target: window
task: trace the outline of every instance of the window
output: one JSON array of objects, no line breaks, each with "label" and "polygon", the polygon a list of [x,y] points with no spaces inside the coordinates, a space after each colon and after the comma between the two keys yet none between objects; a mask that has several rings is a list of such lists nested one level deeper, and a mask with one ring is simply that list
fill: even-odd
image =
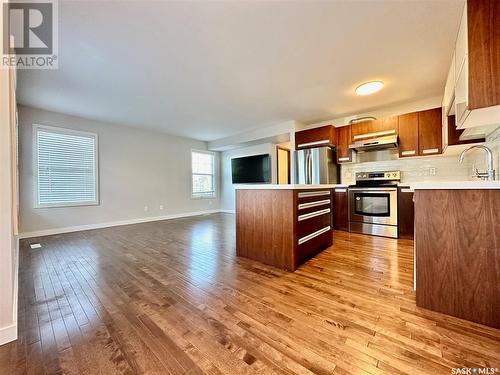
[{"label": "window", "polygon": [[215,153],[204,151],[192,151],[191,155],[192,167],[192,198],[202,198],[204,197],[211,198],[215,197]]},{"label": "window", "polygon": [[93,205],[98,204],[97,173],[97,134],[76,131],[39,125],[34,125],[35,167],[36,207],[53,207],[87,205]]}]

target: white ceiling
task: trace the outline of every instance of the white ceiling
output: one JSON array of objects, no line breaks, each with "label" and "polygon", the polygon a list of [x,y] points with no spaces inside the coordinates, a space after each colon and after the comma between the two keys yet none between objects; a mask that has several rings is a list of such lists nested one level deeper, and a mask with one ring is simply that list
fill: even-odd
[{"label": "white ceiling", "polygon": [[[55,71],[20,71],[19,100],[23,104],[98,120],[154,129],[202,140],[211,140],[291,119],[309,123],[363,111],[392,103],[400,103],[441,94],[452,54],[463,2],[459,0],[413,1],[181,1],[63,1],[59,0],[59,69]],[[353,91],[358,83],[374,79],[386,81],[386,88],[378,94],[365,97],[355,96]]]}]

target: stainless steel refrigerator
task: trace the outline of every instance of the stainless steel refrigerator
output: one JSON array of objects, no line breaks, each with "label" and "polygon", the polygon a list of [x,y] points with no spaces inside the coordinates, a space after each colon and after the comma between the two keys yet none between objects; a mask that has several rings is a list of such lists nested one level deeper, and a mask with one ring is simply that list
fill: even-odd
[{"label": "stainless steel refrigerator", "polygon": [[340,183],[340,166],[336,162],[335,150],[327,146],[323,147],[320,147],[295,151],[295,181],[299,184],[335,184]]}]

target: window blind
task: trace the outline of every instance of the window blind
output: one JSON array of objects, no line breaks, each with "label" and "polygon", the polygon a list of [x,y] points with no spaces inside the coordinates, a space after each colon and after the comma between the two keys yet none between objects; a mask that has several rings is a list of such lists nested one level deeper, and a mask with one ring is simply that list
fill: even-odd
[{"label": "window blind", "polygon": [[37,168],[38,172],[37,185],[38,207],[49,206],[80,205],[89,204],[97,204],[97,181],[96,165],[97,138],[95,134],[75,132],[69,130],[37,127],[36,131],[37,157]]},{"label": "window blind", "polygon": [[215,197],[214,158],[214,154],[206,152],[202,152],[192,151],[192,197]]}]

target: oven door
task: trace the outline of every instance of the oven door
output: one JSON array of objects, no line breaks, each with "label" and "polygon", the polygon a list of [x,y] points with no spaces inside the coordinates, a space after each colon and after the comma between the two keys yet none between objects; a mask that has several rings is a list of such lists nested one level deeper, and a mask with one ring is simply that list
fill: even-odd
[{"label": "oven door", "polygon": [[391,225],[397,225],[397,188],[351,188],[349,191],[350,213],[350,221],[355,222],[369,223]]}]

